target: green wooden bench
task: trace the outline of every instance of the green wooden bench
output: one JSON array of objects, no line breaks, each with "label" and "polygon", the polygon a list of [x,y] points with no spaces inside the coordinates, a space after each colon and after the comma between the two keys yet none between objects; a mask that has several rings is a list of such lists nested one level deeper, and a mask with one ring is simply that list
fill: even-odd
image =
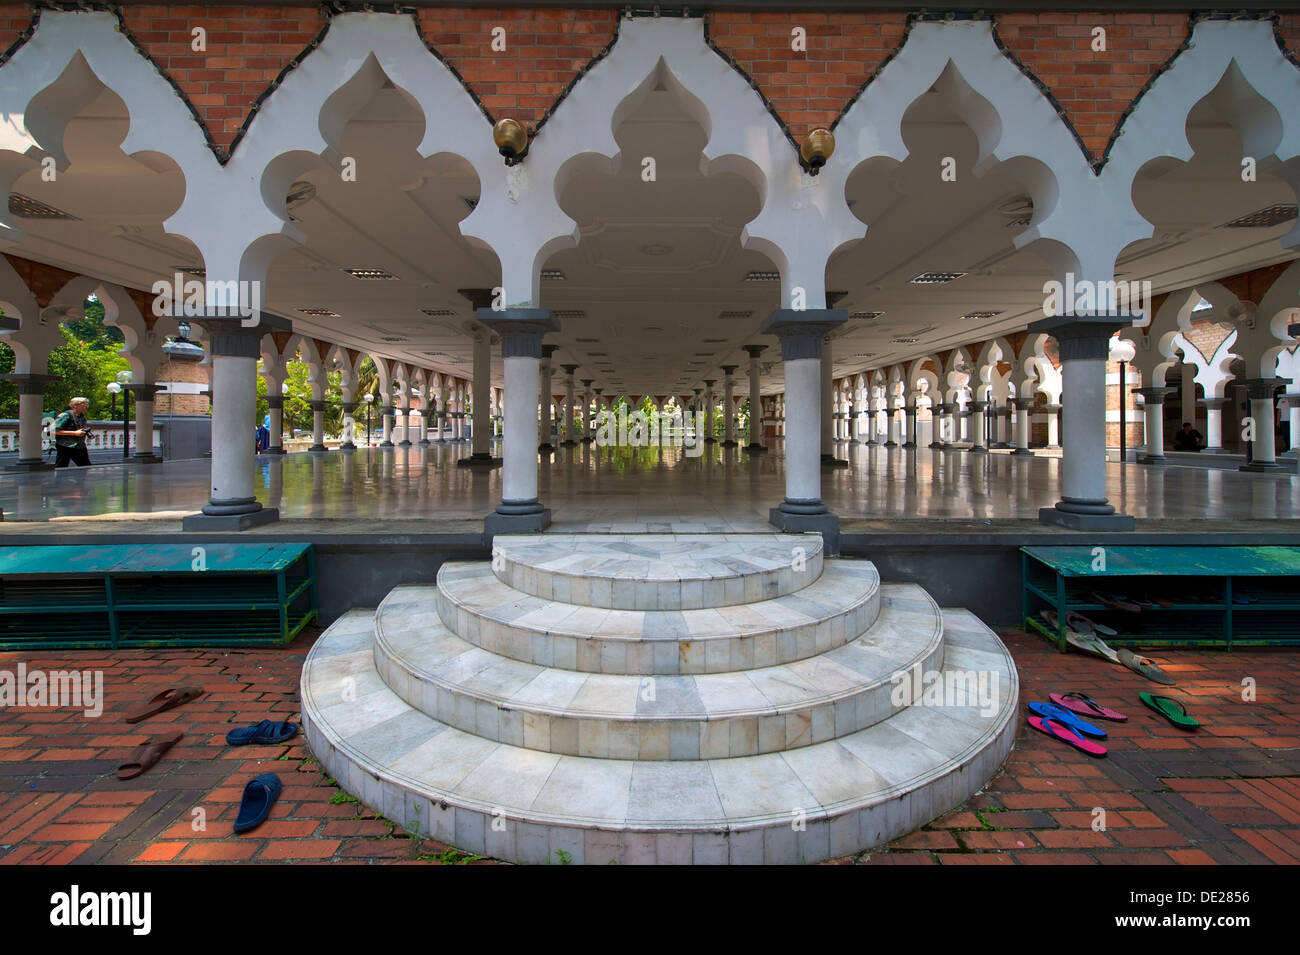
[{"label": "green wooden bench", "polygon": [[186,544],[0,547],[0,650],[76,648],[271,646],[286,644],[317,616],[318,604],[313,547],[303,543]]},{"label": "green wooden bench", "polygon": [[[1176,547],[1142,546],[1031,546],[1022,548],[1022,619],[1026,629],[1038,630],[1065,649],[1065,616],[1068,611],[1105,615],[1104,621],[1120,631],[1118,636],[1102,638],[1113,646],[1300,646],[1300,548],[1237,546]],[[1136,614],[1112,610],[1092,596],[1093,590],[1139,596],[1153,592],[1173,601],[1172,606],[1147,608]],[[1055,610],[1059,626],[1053,630],[1039,615],[1047,608]]]}]

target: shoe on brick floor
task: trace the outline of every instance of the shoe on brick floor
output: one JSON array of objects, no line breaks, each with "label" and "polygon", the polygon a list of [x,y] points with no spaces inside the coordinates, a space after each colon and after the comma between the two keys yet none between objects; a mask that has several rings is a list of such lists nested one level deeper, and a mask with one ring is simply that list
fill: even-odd
[{"label": "shoe on brick floor", "polygon": [[245,787],[239,811],[233,830],[236,834],[253,830],[267,819],[275,802],[282,791],[282,784],[279,776],[274,773],[264,773],[254,778]]}]

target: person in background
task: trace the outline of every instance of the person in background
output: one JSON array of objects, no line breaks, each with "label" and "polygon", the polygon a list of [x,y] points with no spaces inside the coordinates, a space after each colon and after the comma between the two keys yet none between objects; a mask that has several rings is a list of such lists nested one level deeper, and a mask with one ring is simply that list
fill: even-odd
[{"label": "person in background", "polygon": [[53,427],[56,447],[56,468],[66,468],[71,462],[81,467],[90,467],[92,463],[89,458],[86,439],[91,433],[85,417],[89,407],[89,400],[84,397],[73,397],[69,403],[69,408],[61,413],[56,419]]},{"label": "person in background", "polygon": [[1203,446],[1203,435],[1188,422],[1184,422],[1181,429],[1174,435],[1173,449],[1177,451],[1183,451],[1198,452]]}]

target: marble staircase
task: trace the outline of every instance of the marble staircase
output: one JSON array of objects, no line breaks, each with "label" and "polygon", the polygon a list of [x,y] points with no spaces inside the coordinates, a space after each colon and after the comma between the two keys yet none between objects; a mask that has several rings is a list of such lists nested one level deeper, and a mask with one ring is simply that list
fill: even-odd
[{"label": "marble staircase", "polygon": [[377,610],[355,610],[338,619],[313,646],[302,675],[303,724],[315,756],[344,789],[397,824],[466,851],[522,863],[800,863],[851,855],[904,834],[967,799],[997,771],[1015,738],[1018,686],[1014,663],[996,636],[968,611],[940,608],[915,584],[882,584],[871,562],[823,556],[820,535],[551,535],[497,536],[492,562],[446,562],[432,584],[395,587]]}]

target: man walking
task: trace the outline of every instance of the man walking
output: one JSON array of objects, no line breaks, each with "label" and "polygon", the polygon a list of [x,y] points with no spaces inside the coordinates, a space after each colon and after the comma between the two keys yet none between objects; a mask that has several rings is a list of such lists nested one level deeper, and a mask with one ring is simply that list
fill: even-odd
[{"label": "man walking", "polygon": [[69,407],[56,418],[54,425],[54,432],[56,447],[56,468],[66,468],[70,462],[82,467],[91,466],[85,438],[90,434],[85,415],[89,407],[89,400],[84,397],[75,397],[70,400]]}]

